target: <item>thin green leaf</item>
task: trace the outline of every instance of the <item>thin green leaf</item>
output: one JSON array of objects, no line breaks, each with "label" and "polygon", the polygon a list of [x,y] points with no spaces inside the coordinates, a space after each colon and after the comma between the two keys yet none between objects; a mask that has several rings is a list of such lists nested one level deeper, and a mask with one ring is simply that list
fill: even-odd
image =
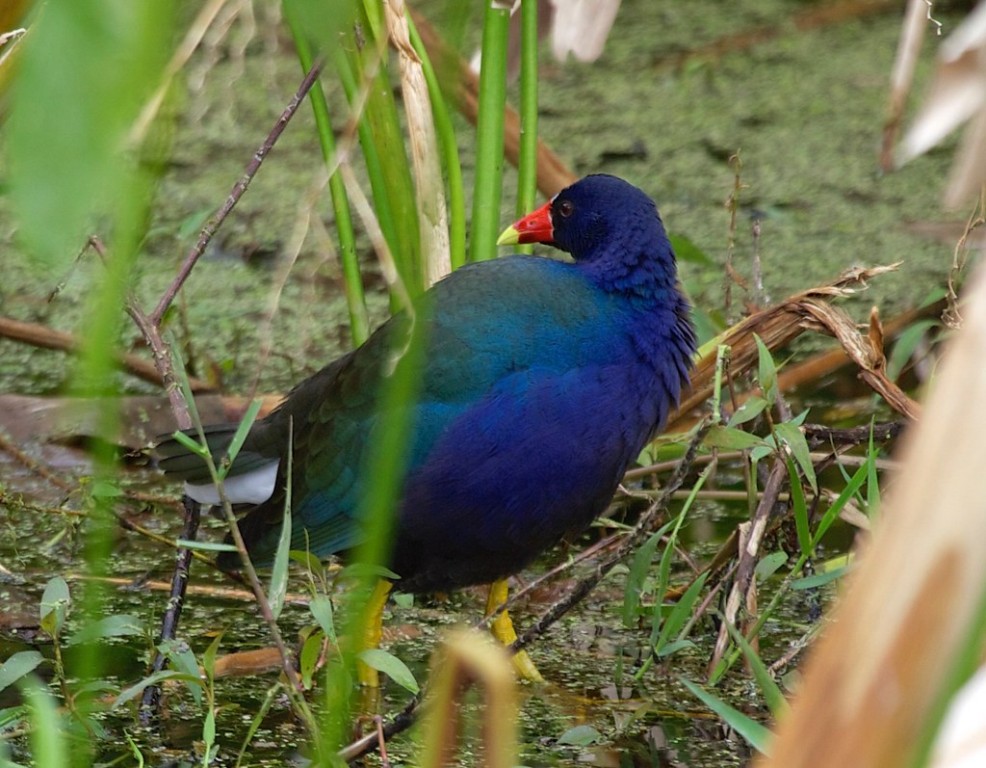
[{"label": "thin green leaf", "polygon": [[[271,610],[275,620],[279,618],[286,598],[288,581],[288,568],[290,560],[292,529],[292,516],[291,511],[292,503],[291,488],[292,484],[288,483],[286,487],[281,529],[278,544],[272,569],[268,598]],[[287,477],[293,477],[292,462],[293,452],[289,450],[288,455]],[[288,446],[293,445],[293,431],[289,425],[289,435]]]},{"label": "thin green leaf", "polygon": [[777,570],[784,566],[789,558],[787,553],[783,551],[777,551],[769,554],[760,559],[755,567],[754,572],[758,581],[764,581],[774,574]]},{"label": "thin green leaf", "polygon": [[662,651],[670,638],[676,636],[685,625],[693,610],[708,577],[708,572],[704,572],[690,585],[685,592],[674,605],[662,624],[661,631],[655,649],[659,656],[664,655]]},{"label": "thin green leaf", "polygon": [[604,740],[603,734],[595,728],[591,726],[582,724],[571,728],[563,733],[558,739],[556,744],[583,747],[595,744],[602,743]]},{"label": "thin green leaf", "polygon": [[217,469],[220,480],[224,480],[228,474],[256,419],[262,404],[262,400],[256,399],[251,402],[239,424],[227,449],[226,457],[222,463]]},{"label": "thin green leaf", "polygon": [[624,626],[631,627],[635,624],[638,617],[644,581],[649,570],[657,547],[664,532],[664,529],[650,536],[647,540],[634,554],[625,583],[622,615]]},{"label": "thin green leaf", "polygon": [[177,548],[206,551],[211,552],[237,552],[235,545],[229,544],[222,542],[213,542],[183,539],[179,538],[175,543]]},{"label": "thin green leaf", "polygon": [[767,401],[772,405],[776,402],[777,394],[777,375],[775,363],[769,350],[759,336],[754,333],[754,339],[758,348],[758,382]]},{"label": "thin green leaf", "polygon": [[33,650],[16,652],[0,665],[0,692],[30,673],[46,659],[38,652]]},{"label": "thin green leaf", "polygon": [[817,494],[817,481],[808,446],[805,436],[797,426],[789,422],[785,422],[776,425],[775,430],[782,441],[789,447],[811,489]]},{"label": "thin green leaf", "polygon": [[766,399],[757,395],[753,395],[746,400],[733,414],[729,420],[728,426],[733,427],[749,422],[761,414],[769,405]]},{"label": "thin green leaf", "polygon": [[319,626],[332,643],[337,643],[337,638],[334,623],[333,607],[330,598],[323,594],[317,594],[311,600],[309,604],[309,610]]},{"label": "thin green leaf", "polygon": [[790,584],[791,588],[797,590],[804,590],[817,588],[825,585],[842,577],[848,571],[848,566],[841,566],[831,570],[794,580]]},{"label": "thin green leaf", "polygon": [[824,513],[812,538],[811,544],[814,549],[847,503],[867,479],[869,472],[869,467],[865,464],[859,467],[837,498]]},{"label": "thin green leaf", "polygon": [[756,721],[717,698],[689,680],[682,678],[681,682],[685,687],[739,734],[753,747],[763,754],[768,754],[771,734],[768,729]]},{"label": "thin green leaf", "polygon": [[[215,721],[215,710],[211,707],[207,710],[202,732],[204,744],[206,748],[205,752],[207,756],[211,747],[215,741],[216,730]],[[212,761],[205,760],[203,765],[208,765]]]},{"label": "thin green leaf", "polygon": [[790,487],[792,509],[796,527],[797,536],[801,553],[806,557],[810,557],[812,550],[808,510],[801,483],[801,479],[792,460],[788,457],[785,462],[788,471]]},{"label": "thin green leaf", "polygon": [[[181,431],[176,431],[172,434],[172,438],[182,446],[196,455],[203,459],[210,455],[207,447],[203,446],[201,442],[193,438],[192,436]],[[180,366],[175,369],[179,371],[183,370]]]},{"label": "thin green leaf", "polygon": [[932,320],[921,320],[910,325],[897,336],[886,364],[886,375],[891,381],[896,381],[907,363],[917,350],[919,345],[931,328],[939,325],[938,321]]},{"label": "thin green leaf", "polygon": [[669,239],[678,262],[683,261],[711,267],[715,263],[709,255],[708,255],[691,240],[686,236],[678,234],[669,234]]},{"label": "thin green leaf", "polygon": [[764,439],[739,429],[732,426],[712,426],[703,441],[704,446],[710,448],[717,448],[721,450],[745,450],[764,446]]},{"label": "thin green leaf", "polygon": [[305,639],[298,657],[298,665],[303,685],[308,689],[312,687],[314,674],[317,670],[317,666],[321,653],[326,634],[320,630],[315,630]]},{"label": "thin green leaf", "polygon": [[120,706],[141,695],[146,687],[168,680],[175,680],[200,685],[201,682],[197,675],[191,676],[186,673],[173,670],[164,670],[148,676],[121,692],[113,702],[111,708]]},{"label": "thin green leaf", "polygon": [[867,496],[866,500],[867,512],[870,519],[875,519],[879,514],[881,499],[881,492],[877,469],[878,450],[874,443],[873,428],[872,421],[867,452]]},{"label": "thin green leaf", "polygon": [[360,659],[368,666],[386,674],[393,681],[413,694],[419,693],[420,689],[413,675],[404,662],[392,654],[381,649],[366,649],[359,654]]},{"label": "thin green leaf", "polygon": [[70,595],[68,585],[62,577],[56,576],[48,581],[44,590],[40,606],[40,624],[42,629],[52,637],[57,637],[62,632],[67,611],[70,605]]},{"label": "thin green leaf", "polygon": [[726,627],[733,640],[741,650],[748,662],[769,709],[775,718],[780,716],[788,709],[788,703],[783,693],[757,652],[753,648],[740,631],[733,625],[726,621]]},{"label": "thin green leaf", "polygon": [[215,662],[223,636],[221,631],[212,641],[202,656],[202,667],[210,681],[214,676]]},{"label": "thin green leaf", "polygon": [[665,644],[655,652],[658,658],[665,658],[673,655],[679,651],[687,649],[692,649],[697,647],[694,641],[687,638],[682,638]]},{"label": "thin green leaf", "polygon": [[62,731],[62,720],[55,699],[45,686],[32,676],[23,679],[20,686],[30,714],[29,719],[32,725],[30,739],[33,764],[39,766],[67,766],[71,764],[66,739]]}]

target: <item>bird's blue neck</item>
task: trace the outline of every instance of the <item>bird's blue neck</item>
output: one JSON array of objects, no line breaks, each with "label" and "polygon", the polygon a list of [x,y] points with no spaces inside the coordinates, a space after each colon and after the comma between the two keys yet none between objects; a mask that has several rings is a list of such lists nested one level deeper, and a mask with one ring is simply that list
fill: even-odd
[{"label": "bird's blue neck", "polygon": [[642,238],[628,236],[599,245],[593,252],[576,261],[578,268],[594,283],[607,293],[622,294],[635,301],[666,301],[669,295],[676,292],[677,275],[673,251],[662,229]]}]

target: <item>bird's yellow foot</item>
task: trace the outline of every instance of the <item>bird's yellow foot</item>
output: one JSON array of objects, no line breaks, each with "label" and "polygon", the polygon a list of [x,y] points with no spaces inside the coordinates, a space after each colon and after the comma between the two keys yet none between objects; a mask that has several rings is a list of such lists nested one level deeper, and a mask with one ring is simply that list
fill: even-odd
[{"label": "bird's yellow foot", "polygon": [[[379,580],[375,587],[368,604],[366,621],[363,632],[359,651],[378,648],[382,637],[382,630],[383,614],[392,585],[389,581]],[[378,670],[366,664],[357,656],[357,678],[360,685],[371,688],[378,688],[380,684]]]},{"label": "bird's yellow foot", "polygon": [[[508,647],[517,639],[517,635],[508,612],[504,610],[491,622],[491,633],[503,646]],[[515,669],[520,678],[533,682],[543,682],[544,679],[525,650],[519,650],[512,658]],[[499,580],[491,584],[485,614],[489,615],[506,602],[508,594],[508,582],[504,580]]]}]

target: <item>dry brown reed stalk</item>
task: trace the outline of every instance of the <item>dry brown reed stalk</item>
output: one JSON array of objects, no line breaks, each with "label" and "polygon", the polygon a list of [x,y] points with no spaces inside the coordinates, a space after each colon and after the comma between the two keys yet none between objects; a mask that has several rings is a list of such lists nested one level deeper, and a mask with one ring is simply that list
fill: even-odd
[{"label": "dry brown reed stalk", "polygon": [[986,271],[980,270],[969,292],[966,323],[950,343],[920,424],[905,438],[904,466],[897,476],[873,536],[864,547],[830,623],[808,658],[801,687],[788,715],[781,720],[771,754],[755,763],[760,768],[806,768],[810,766],[851,765],[860,768],[916,765],[942,712],[942,704],[982,649],[986,579],[986,496],[982,488],[982,437],[986,432],[986,297]]},{"label": "dry brown reed stalk", "polygon": [[449,237],[448,217],[438,144],[429,95],[422,64],[410,41],[404,0],[386,0],[384,8],[390,40],[398,54],[402,94],[407,122],[407,129],[414,175],[425,285],[427,287],[451,272],[451,249]]},{"label": "dry brown reed stalk", "polygon": [[[0,315],[0,337],[28,344],[36,347],[74,353],[80,348],[80,341],[72,334],[56,330],[40,324],[25,322]],[[119,353],[118,358],[121,368],[138,378],[151,383],[162,384],[164,379],[153,363],[131,353]],[[204,381],[191,376],[189,383],[193,392],[209,391],[214,388]]]},{"label": "dry brown reed stalk", "polygon": [[723,343],[731,348],[730,369],[732,376],[750,369],[757,364],[758,352],[753,335],[759,336],[769,350],[776,350],[791,342],[807,330],[821,331],[835,337],[845,352],[860,370],[859,376],[895,409],[912,420],[920,414],[919,406],[886,377],[882,343],[882,332],[875,318],[871,318],[870,334],[864,338],[850,317],[830,303],[834,300],[854,294],[871,279],[896,269],[898,264],[866,268],[855,268],[845,272],[833,282],[801,292],[769,308],[756,312],[733,326],[712,343],[705,345],[706,351],[696,363],[691,376],[691,389],[679,407],[669,418],[668,429],[683,420],[692,410],[704,404],[712,394],[716,360],[716,347]]}]

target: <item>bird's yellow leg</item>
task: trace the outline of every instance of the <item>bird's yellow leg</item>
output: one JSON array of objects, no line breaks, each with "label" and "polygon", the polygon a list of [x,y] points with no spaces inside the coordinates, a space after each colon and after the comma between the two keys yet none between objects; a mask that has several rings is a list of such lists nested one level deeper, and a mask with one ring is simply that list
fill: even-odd
[{"label": "bird's yellow leg", "polygon": [[[383,612],[392,586],[390,582],[379,579],[369,600],[366,622],[363,631],[359,651],[378,648],[382,637]],[[379,674],[377,670],[367,665],[357,658],[357,676],[359,683],[363,686],[375,688],[379,687]]]},{"label": "bird's yellow leg", "polygon": [[[504,610],[492,621],[491,632],[498,641],[505,646],[509,646],[516,640],[517,636],[508,612]],[[517,673],[521,678],[534,682],[543,682],[543,678],[534,663],[525,650],[519,650],[512,658]],[[508,581],[503,579],[491,583],[486,609],[487,617],[507,601],[508,591]]]}]

